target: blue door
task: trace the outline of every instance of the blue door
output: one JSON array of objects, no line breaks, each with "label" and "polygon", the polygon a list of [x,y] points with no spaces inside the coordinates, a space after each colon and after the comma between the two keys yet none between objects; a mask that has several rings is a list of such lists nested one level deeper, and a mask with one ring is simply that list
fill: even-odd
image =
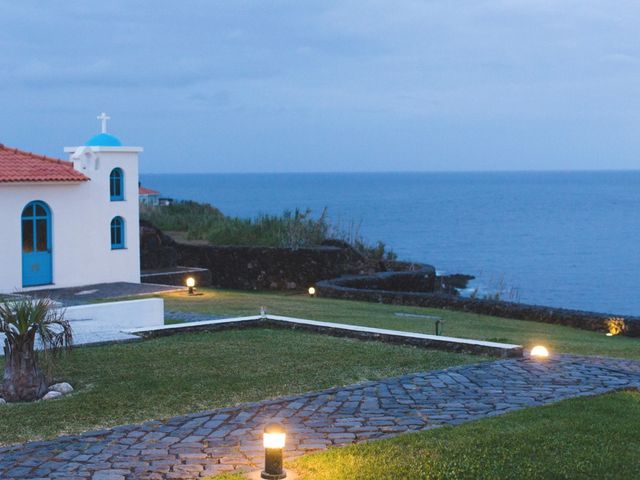
[{"label": "blue door", "polygon": [[23,287],[51,284],[52,278],[51,212],[47,204],[40,201],[35,201],[28,204],[22,212],[22,279]]}]

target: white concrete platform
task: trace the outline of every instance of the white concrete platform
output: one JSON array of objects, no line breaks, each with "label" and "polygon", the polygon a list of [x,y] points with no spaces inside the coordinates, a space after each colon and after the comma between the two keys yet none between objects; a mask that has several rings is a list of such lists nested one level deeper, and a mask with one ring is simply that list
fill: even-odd
[{"label": "white concrete platform", "polygon": [[[74,345],[83,345],[140,340],[140,336],[124,331],[134,326],[140,328],[150,328],[164,325],[164,301],[160,298],[145,299],[88,304],[61,308],[64,312],[64,316],[70,323],[72,328]],[[4,344],[4,335],[0,335],[0,345]],[[0,348],[0,356],[3,352]]]},{"label": "white concrete platform", "polygon": [[164,324],[164,301],[160,298],[143,299],[73,306],[65,308],[65,318],[70,321],[74,336],[74,344],[79,345],[119,341],[135,340],[139,337],[123,331],[132,327],[145,328],[160,326]]}]

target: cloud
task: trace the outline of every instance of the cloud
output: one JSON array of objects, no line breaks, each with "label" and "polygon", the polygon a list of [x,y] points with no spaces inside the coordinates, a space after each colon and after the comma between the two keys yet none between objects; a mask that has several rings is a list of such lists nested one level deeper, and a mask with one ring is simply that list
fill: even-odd
[{"label": "cloud", "polygon": [[204,59],[196,58],[179,58],[170,62],[162,61],[155,63],[146,62],[142,63],[135,59],[127,59],[113,60],[108,57],[96,60],[79,61],[73,64],[67,64],[61,60],[53,61],[32,61],[18,67],[12,72],[11,81],[14,85],[32,88],[75,88],[80,87],[93,88],[149,88],[158,87],[180,89],[211,80],[249,78],[260,78],[275,74],[275,70],[270,65],[262,65],[237,63],[233,65],[226,64],[223,68]]},{"label": "cloud", "polygon": [[[40,125],[42,145],[58,146],[61,138],[75,138],[81,121],[103,110],[125,119],[121,125],[157,145],[158,164],[169,170],[179,149],[165,140],[180,131],[184,142],[192,135],[211,136],[206,128],[225,133],[216,146],[249,166],[257,148],[250,138],[275,159],[317,144],[310,136],[333,140],[337,156],[360,152],[351,169],[375,168],[368,158],[393,156],[399,140],[421,144],[422,140],[395,133],[401,129],[421,135],[425,125],[449,139],[483,131],[488,143],[498,144],[503,131],[516,126],[513,141],[544,145],[549,134],[546,124],[569,135],[581,125],[598,140],[597,122],[624,129],[638,120],[640,89],[640,50],[636,41],[640,7],[636,1],[572,0],[492,0],[468,1],[402,0],[282,1],[167,1],[143,2],[70,0],[51,4],[28,0],[0,4],[0,14],[5,21],[0,32],[0,97],[5,115],[0,120],[0,133],[17,143],[30,141],[31,125]],[[623,140],[617,147],[624,162],[630,162],[637,144]],[[409,144],[402,165],[423,165]],[[560,159],[571,155],[569,144],[551,154]],[[513,167],[512,157],[493,160]],[[150,125],[157,136],[147,135],[142,128]],[[244,139],[226,147],[236,133]],[[51,117],[65,116],[52,127]]]}]

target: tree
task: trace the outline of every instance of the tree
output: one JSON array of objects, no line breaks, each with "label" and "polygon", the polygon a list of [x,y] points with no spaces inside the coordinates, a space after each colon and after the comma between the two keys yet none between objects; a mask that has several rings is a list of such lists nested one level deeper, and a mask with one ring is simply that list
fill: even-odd
[{"label": "tree", "polygon": [[[39,364],[39,353],[50,363],[62,348],[70,348],[72,344],[72,331],[69,322],[64,319],[64,312],[55,306],[54,302],[48,298],[22,299],[15,301],[5,301],[0,304],[0,332],[6,336],[4,344],[5,362],[3,388],[3,396],[8,401],[30,401],[38,399],[47,393],[47,379]],[[41,351],[36,353],[35,345],[36,337],[39,339]]]}]

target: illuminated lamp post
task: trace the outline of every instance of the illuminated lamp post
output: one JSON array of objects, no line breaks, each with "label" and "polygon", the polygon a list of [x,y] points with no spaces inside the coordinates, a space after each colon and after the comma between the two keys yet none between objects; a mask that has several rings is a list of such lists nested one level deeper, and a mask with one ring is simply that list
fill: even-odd
[{"label": "illuminated lamp post", "polygon": [[263,443],[265,450],[265,467],[259,476],[263,479],[272,480],[284,479],[287,475],[283,467],[283,451],[285,444],[286,434],[283,426],[277,423],[271,423],[264,428]]},{"label": "illuminated lamp post", "polygon": [[186,285],[188,288],[188,294],[190,295],[194,295],[195,287],[195,279],[192,277],[188,277],[186,280]]}]

